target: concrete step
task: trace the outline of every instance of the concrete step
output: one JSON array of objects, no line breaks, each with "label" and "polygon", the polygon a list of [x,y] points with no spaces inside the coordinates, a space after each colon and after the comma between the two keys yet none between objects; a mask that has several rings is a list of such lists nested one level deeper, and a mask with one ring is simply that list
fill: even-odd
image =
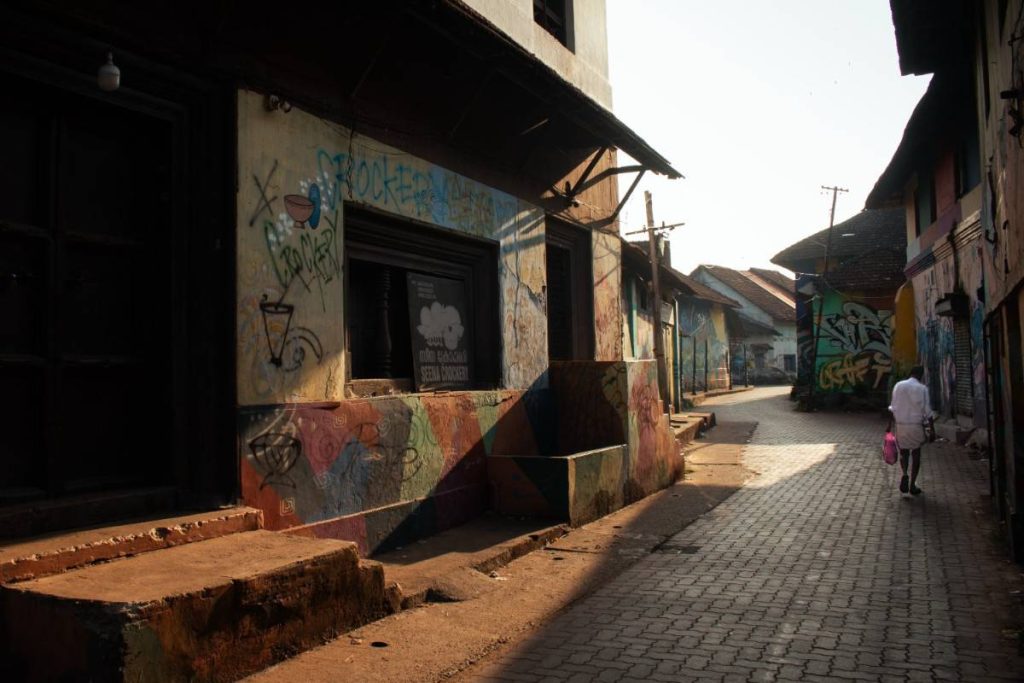
[{"label": "concrete step", "polygon": [[360,560],[355,543],[293,536],[265,531],[250,531],[156,551],[0,587],[0,676],[7,680],[232,681],[390,612],[380,563]]},{"label": "concrete step", "polygon": [[670,420],[676,439],[680,444],[685,445],[702,436],[711,428],[715,426],[716,422],[715,414],[711,412],[686,411],[671,415]]},{"label": "concrete step", "polygon": [[0,584],[37,578],[91,564],[174,546],[221,537],[230,534],[260,529],[262,525],[262,513],[258,510],[246,507],[234,507],[198,513],[142,520],[110,526],[83,529],[0,545]]},{"label": "concrete step", "polygon": [[532,519],[521,520],[506,516],[488,514],[469,522],[418,541],[406,547],[375,555],[374,559],[382,564],[386,581],[398,592],[401,609],[409,609],[430,601],[459,601],[475,597],[481,589],[478,584],[492,582],[488,576],[492,572],[529,553],[542,548],[567,533],[570,529],[564,524],[552,525]]}]

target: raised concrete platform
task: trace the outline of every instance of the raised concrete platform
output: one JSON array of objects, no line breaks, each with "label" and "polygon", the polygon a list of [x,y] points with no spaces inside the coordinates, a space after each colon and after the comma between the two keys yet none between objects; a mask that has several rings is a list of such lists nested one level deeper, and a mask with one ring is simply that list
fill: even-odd
[{"label": "raised concrete platform", "polygon": [[542,548],[567,533],[570,529],[564,524],[550,525],[534,520],[525,520],[493,514],[487,514],[480,518],[401,548],[373,556],[383,567],[386,584],[396,586],[402,609],[408,609],[429,602],[459,601],[476,597],[494,584],[486,575],[529,553]]},{"label": "raised concrete platform", "polygon": [[183,544],[213,539],[230,534],[260,529],[262,512],[245,506],[192,514],[141,520],[122,524],[79,530],[0,545],[0,584],[36,578],[119,557],[126,557]]},{"label": "raised concrete platform", "polygon": [[684,446],[699,437],[704,435],[707,431],[715,426],[716,422],[715,414],[711,412],[703,412],[688,411],[671,415],[670,420],[677,441]]},{"label": "raised concrete platform", "polygon": [[744,386],[742,387],[736,387],[729,389],[714,389],[702,392],[690,393],[683,393],[682,398],[683,404],[688,408],[695,408],[699,406],[706,400],[713,397],[748,391],[754,388],[753,386]]},{"label": "raised concrete platform", "polygon": [[7,680],[232,681],[317,644],[341,632],[377,618],[390,611],[380,564],[360,560],[355,543],[298,537],[264,531],[251,531],[184,545],[0,587],[1,666]]}]

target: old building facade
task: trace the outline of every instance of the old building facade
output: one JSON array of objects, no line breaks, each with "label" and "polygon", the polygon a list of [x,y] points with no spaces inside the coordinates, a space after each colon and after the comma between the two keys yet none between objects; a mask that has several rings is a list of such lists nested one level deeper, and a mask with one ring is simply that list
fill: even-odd
[{"label": "old building facade", "polygon": [[[382,3],[374,8],[315,5],[300,17],[225,11],[214,25],[195,28],[190,7],[70,10],[48,5],[5,8],[3,25],[5,85],[22,96],[0,125],[20,172],[5,185],[3,222],[4,300],[17,319],[3,335],[4,415],[19,441],[4,452],[10,472],[0,500],[5,535],[25,535],[155,511],[243,502],[262,510],[267,528],[356,541],[365,553],[459,523],[494,504],[487,458],[563,455],[575,446],[559,437],[552,362],[612,363],[623,380],[621,445],[628,441],[630,392],[651,364],[623,365],[617,181],[650,171],[679,176],[666,161],[611,114],[603,3],[478,2]],[[120,88],[104,91],[96,78],[107,56],[120,71]],[[618,168],[619,147],[639,160],[639,169]],[[337,29],[330,37],[310,35],[311,24]],[[560,387],[572,382],[573,365],[562,364]],[[641,424],[664,429],[657,415]]]}]

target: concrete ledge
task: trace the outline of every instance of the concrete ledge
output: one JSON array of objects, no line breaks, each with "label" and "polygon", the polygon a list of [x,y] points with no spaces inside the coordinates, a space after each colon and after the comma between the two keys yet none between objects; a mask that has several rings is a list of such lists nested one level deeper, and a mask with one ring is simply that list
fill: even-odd
[{"label": "concrete ledge", "polygon": [[577,526],[601,517],[625,505],[629,483],[629,457],[626,445],[618,445],[562,456],[488,456],[488,472],[492,488],[492,507],[500,514],[550,518]]},{"label": "concrete ledge", "polygon": [[361,562],[354,543],[309,539],[263,531],[254,531],[171,548],[0,588],[4,667],[18,680],[165,680],[232,681],[321,642],[326,638],[379,617],[388,611],[381,565]]},{"label": "concrete ledge", "polygon": [[259,530],[262,525],[262,513],[252,508],[239,507],[229,509],[83,530],[10,544],[0,548],[0,584],[42,577],[94,563],[247,531]]}]

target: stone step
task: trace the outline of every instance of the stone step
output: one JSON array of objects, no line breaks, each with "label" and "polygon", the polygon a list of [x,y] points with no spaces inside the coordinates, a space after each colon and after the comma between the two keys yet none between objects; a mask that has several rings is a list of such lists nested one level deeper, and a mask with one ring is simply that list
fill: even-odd
[{"label": "stone step", "polygon": [[0,545],[0,584],[37,578],[95,563],[241,532],[256,530],[262,528],[262,513],[258,510],[246,507],[234,507],[192,514],[181,514],[176,516],[142,520],[110,526],[83,529]]},{"label": "stone step", "polygon": [[360,560],[355,543],[294,536],[259,530],[173,547],[0,587],[0,678],[7,680],[232,681],[320,643],[342,632],[382,616],[390,610],[380,563]]}]

